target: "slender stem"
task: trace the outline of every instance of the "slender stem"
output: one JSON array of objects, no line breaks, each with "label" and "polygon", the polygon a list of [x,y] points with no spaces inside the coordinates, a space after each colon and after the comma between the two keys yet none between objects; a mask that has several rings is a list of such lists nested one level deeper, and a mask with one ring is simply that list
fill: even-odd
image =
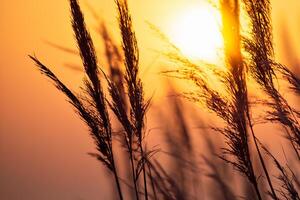
[{"label": "slender stem", "polygon": [[117,187],[120,200],[123,200],[123,197],[120,185],[119,179],[115,168],[114,170],[114,176]]},{"label": "slender stem", "polygon": [[[117,187],[118,193],[120,200],[123,200],[123,197],[121,188],[118,175],[115,163],[114,155],[113,154],[111,149],[111,156],[113,171],[114,176]],[[112,150],[112,145],[111,148]]]},{"label": "slender stem", "polygon": [[257,181],[256,180],[255,175],[254,178],[254,183],[251,184],[254,186],[258,199],[258,200],[262,200],[262,198],[259,190]]},{"label": "slender stem", "polygon": [[[146,175],[145,165],[144,163],[142,167],[143,173],[144,187],[145,196],[145,200],[148,200],[147,184]],[[140,148],[142,157],[142,159],[144,155],[143,148],[140,140]]]},{"label": "slender stem", "polygon": [[247,116],[249,124],[250,130],[251,130],[251,134],[253,138],[256,149],[259,156],[260,161],[262,165],[264,172],[266,176],[267,180],[269,186],[274,199],[278,199],[272,184],[268,171],[263,158],[257,142],[257,139],[254,132],[252,123],[250,117],[249,112],[247,112]]},{"label": "slender stem", "polygon": [[155,187],[153,179],[152,172],[150,165],[147,165],[148,167],[150,179],[153,193],[154,195],[154,199],[157,200],[157,196]]},{"label": "slender stem", "polygon": [[132,151],[132,147],[130,144],[129,153],[130,161],[131,165],[132,175],[134,187],[136,196],[136,199],[139,200],[138,187],[137,189],[136,181],[135,166],[134,167],[133,156]]},{"label": "slender stem", "polygon": [[250,173],[250,176],[248,176],[248,179],[253,186],[257,195],[258,199],[261,200],[262,200],[262,199],[259,189],[256,177],[254,170],[253,165],[251,161],[251,157],[250,156],[249,151],[247,151],[247,158],[249,158],[249,163],[247,167]]}]

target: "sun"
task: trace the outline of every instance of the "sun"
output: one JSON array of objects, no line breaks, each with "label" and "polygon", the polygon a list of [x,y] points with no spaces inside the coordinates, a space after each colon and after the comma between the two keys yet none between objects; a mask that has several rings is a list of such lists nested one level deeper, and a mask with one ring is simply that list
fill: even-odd
[{"label": "sun", "polygon": [[193,59],[199,59],[208,61],[213,62],[217,61],[219,52],[223,45],[222,36],[220,29],[220,25],[221,19],[220,15],[216,9],[209,5],[204,4],[200,4],[184,11],[182,13],[178,13],[173,22],[170,29],[170,38],[173,43],[180,49],[183,54]]}]

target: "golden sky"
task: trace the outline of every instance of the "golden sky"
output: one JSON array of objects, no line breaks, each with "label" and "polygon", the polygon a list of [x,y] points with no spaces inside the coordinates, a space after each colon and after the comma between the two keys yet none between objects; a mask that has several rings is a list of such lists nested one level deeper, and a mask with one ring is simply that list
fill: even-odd
[{"label": "golden sky", "polygon": [[[83,124],[77,117],[62,95],[58,93],[48,80],[41,76],[27,56],[29,54],[35,54],[65,81],[71,88],[75,89],[79,86],[82,79],[82,75],[67,68],[63,64],[74,64],[79,63],[79,59],[49,46],[45,41],[49,41],[73,48],[75,47],[70,22],[70,14],[67,0],[2,0],[0,8],[0,94],[0,193],[6,199],[45,199],[95,199],[99,196],[108,194],[101,194],[101,187],[106,187],[105,182],[101,182],[100,165],[84,153],[93,151],[93,147]],[[153,77],[158,77],[159,67],[159,57],[155,51],[163,47],[156,35],[152,32],[146,22],[148,21],[157,26],[164,32],[168,33],[169,29],[175,22],[176,15],[204,1],[198,0],[129,0],[141,52],[141,60],[143,76],[150,95],[155,91],[160,93],[160,86],[151,84]],[[286,62],[281,48],[286,41],[281,38],[283,30],[287,30],[291,37],[292,43],[300,44],[299,34],[300,30],[300,0],[271,0],[273,8],[274,33],[278,58]],[[99,14],[105,20],[114,36],[118,36],[114,0],[86,0],[80,1],[86,14],[87,22],[93,36],[98,37],[93,30],[97,25],[84,2],[88,2]],[[97,49],[101,52],[101,44],[99,38],[95,40]],[[295,44],[295,51],[300,55],[300,49]]]}]

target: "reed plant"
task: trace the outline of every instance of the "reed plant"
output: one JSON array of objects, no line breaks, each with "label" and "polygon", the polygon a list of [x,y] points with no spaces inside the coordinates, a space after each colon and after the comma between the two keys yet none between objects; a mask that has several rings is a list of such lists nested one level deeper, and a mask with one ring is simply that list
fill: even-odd
[{"label": "reed plant", "polygon": [[[299,162],[294,162],[297,167],[293,168],[277,159],[255,134],[253,106],[262,106],[267,109],[266,116],[267,122],[277,122],[281,124],[295,154],[294,158],[299,160],[300,140],[300,126],[298,121],[300,112],[293,108],[275,84],[279,75],[283,78],[295,94],[300,94],[300,78],[286,66],[275,61],[274,54],[271,18],[271,3],[267,0],[220,0],[218,8],[222,18],[222,32],[224,44],[224,67],[219,68],[204,61],[197,63],[183,55],[177,47],[163,34],[156,30],[160,38],[170,46],[169,51],[162,53],[178,68],[162,72],[169,76],[183,79],[196,87],[195,91],[185,91],[182,96],[200,105],[222,121],[208,131],[200,129],[198,136],[206,143],[206,149],[198,155],[199,144],[195,144],[190,123],[186,117],[184,101],[174,98],[169,102],[172,121],[167,117],[160,116],[160,132],[167,143],[164,150],[152,149],[146,145],[147,132],[146,115],[152,99],[146,99],[143,81],[140,74],[139,48],[127,0],[115,0],[117,10],[121,43],[121,48],[113,39],[104,23],[98,18],[96,11],[91,10],[99,23],[98,32],[104,44],[105,56],[100,59],[107,60],[109,72],[105,72],[104,66],[100,66],[94,43],[86,26],[84,16],[77,0],[69,0],[72,18],[72,25],[78,51],[51,43],[56,48],[81,57],[84,75],[82,91],[79,95],[71,90],[44,64],[36,56],[30,56],[42,74],[49,78],[60,92],[64,93],[69,102],[88,127],[96,148],[96,153],[89,154],[101,162],[111,174],[119,199],[171,199],[206,199],[205,186],[201,177],[205,176],[215,183],[216,189],[222,195],[211,195],[210,199],[239,200],[238,192],[228,174],[237,172],[239,180],[248,180],[242,183],[255,192],[244,193],[245,199],[284,199],[299,200],[300,181],[297,177],[297,169]],[[248,86],[250,78],[254,79],[257,86],[263,91],[267,98],[261,105],[252,104]],[[240,10],[243,5],[250,20],[250,34],[245,36],[241,32],[241,17]],[[120,155],[116,154],[117,144],[121,144],[120,150],[125,159],[124,163],[119,164]],[[167,164],[154,155],[158,153],[167,156],[171,164]],[[267,157],[273,161],[271,166],[278,171],[280,175],[274,175],[268,166]],[[216,138],[224,139],[221,151],[217,150]],[[206,137],[207,132],[219,133],[214,139]],[[133,195],[125,194],[125,185],[132,191]],[[120,168],[125,168],[125,178]],[[263,186],[266,182],[268,186],[268,192]],[[254,166],[257,158],[259,166]],[[223,174],[220,170],[226,170],[227,174]],[[211,84],[213,79],[218,84]],[[209,172],[203,169],[204,164]],[[116,129],[114,118],[118,124]],[[203,161],[200,165],[199,158]],[[152,29],[156,29],[152,24]]]}]

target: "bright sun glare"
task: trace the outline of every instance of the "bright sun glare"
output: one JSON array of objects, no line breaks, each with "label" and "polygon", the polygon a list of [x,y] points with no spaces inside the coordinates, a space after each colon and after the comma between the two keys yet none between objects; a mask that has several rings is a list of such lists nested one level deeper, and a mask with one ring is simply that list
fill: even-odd
[{"label": "bright sun glare", "polygon": [[216,9],[207,5],[199,5],[201,6],[191,8],[178,15],[170,29],[171,33],[170,35],[173,43],[181,50],[183,54],[193,59],[199,59],[208,61],[212,62],[216,62],[218,57],[219,51],[223,47],[222,36],[220,30],[220,16]]}]

